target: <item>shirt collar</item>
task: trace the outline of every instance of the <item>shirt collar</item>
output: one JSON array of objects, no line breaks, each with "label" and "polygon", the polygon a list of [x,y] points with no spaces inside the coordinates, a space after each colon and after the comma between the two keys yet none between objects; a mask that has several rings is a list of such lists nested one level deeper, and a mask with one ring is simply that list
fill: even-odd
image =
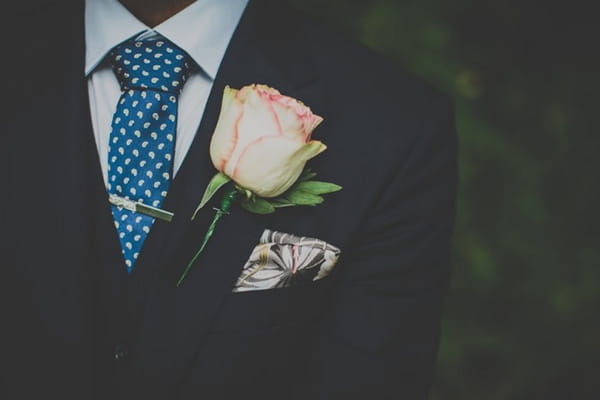
[{"label": "shirt collar", "polygon": [[191,57],[211,79],[215,77],[227,47],[246,5],[249,0],[198,0],[177,14],[152,29],[140,21],[125,8],[118,0],[86,0],[85,17],[85,29],[86,51],[85,73],[87,77],[104,58],[111,49],[129,38],[157,34],[166,38],[188,53]]}]

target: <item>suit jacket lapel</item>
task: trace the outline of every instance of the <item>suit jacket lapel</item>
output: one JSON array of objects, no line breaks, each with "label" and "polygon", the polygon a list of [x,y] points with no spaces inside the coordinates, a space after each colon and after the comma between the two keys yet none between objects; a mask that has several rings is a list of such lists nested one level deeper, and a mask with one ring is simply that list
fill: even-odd
[{"label": "suit jacket lapel", "polygon": [[[234,206],[232,213],[221,220],[210,242],[181,287],[175,289],[175,282],[198,248],[214,214],[211,206],[204,207],[192,223],[190,218],[212,176],[216,173],[209,156],[209,142],[219,114],[223,90],[226,84],[236,88],[253,83],[264,83],[279,89],[282,93],[303,99],[307,94],[314,109],[319,109],[314,85],[316,78],[306,60],[296,54],[304,54],[300,38],[294,42],[284,28],[279,31],[288,35],[275,42],[270,30],[263,29],[273,23],[263,21],[269,14],[262,2],[253,1],[247,8],[228,48],[213,86],[200,128],[164,203],[164,208],[175,211],[175,219],[169,224],[156,224],[148,237],[134,274],[138,273],[147,284],[152,295],[147,296],[144,332],[153,332],[142,339],[142,353],[150,359],[141,360],[144,365],[170,365],[169,376],[184,380],[184,370],[190,364],[224,296],[230,292],[244,264],[264,229],[269,226],[270,216],[253,215]],[[161,374],[164,378],[164,371],[146,371],[144,375]]]}]

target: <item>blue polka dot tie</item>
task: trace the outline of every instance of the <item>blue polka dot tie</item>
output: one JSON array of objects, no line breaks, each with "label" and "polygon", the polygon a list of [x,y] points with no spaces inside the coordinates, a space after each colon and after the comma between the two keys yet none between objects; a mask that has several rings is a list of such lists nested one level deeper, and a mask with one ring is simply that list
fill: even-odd
[{"label": "blue polka dot tie", "polygon": [[[192,63],[185,52],[166,40],[153,40],[135,41],[131,40],[123,43],[111,51],[109,57],[123,92],[119,100],[113,119],[109,141],[108,164],[108,193],[159,208],[167,194],[171,179],[176,129],[178,96],[191,70]],[[113,205],[112,211],[121,246],[127,272],[131,273],[146,238],[154,222],[154,218]]]}]

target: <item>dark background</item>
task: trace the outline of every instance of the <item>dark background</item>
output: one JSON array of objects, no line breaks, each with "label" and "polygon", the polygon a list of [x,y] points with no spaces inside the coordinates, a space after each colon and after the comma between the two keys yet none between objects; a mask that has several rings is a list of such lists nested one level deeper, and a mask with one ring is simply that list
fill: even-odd
[{"label": "dark background", "polygon": [[293,0],[296,7],[360,41],[454,97],[460,141],[460,187],[457,228],[454,237],[453,278],[445,309],[442,343],[432,400],[577,399],[600,398],[600,319],[597,312],[600,301],[599,201],[600,163],[596,154],[600,150],[599,131],[595,122],[598,112],[600,29],[596,28],[598,16],[591,3],[577,2],[445,0]]}]

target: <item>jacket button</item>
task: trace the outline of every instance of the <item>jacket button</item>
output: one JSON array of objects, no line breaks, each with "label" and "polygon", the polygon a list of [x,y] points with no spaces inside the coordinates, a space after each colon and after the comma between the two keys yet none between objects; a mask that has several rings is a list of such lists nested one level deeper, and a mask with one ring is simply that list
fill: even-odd
[{"label": "jacket button", "polygon": [[114,353],[114,359],[118,361],[121,361],[127,358],[128,354],[128,351],[127,346],[120,344],[115,346]]}]

